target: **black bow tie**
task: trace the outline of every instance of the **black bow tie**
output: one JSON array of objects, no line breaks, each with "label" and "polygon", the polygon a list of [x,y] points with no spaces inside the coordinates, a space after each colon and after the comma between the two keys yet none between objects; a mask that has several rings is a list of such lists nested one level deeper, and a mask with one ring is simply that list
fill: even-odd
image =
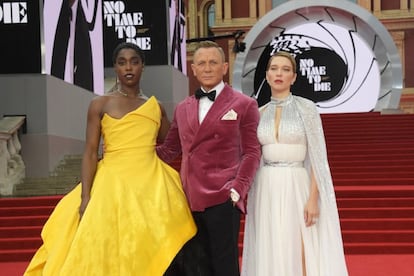
[{"label": "black bow tie", "polygon": [[199,90],[196,90],[195,95],[196,99],[199,99],[205,96],[208,97],[209,100],[213,101],[215,100],[216,92],[215,90],[211,91],[207,93],[203,92],[201,89],[197,89]]}]

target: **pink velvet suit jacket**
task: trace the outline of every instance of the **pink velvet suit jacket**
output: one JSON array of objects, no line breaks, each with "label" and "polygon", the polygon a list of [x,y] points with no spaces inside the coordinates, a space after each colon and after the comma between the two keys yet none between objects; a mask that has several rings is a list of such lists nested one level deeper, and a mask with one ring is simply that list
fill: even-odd
[{"label": "pink velvet suit jacket", "polygon": [[[237,205],[241,211],[245,213],[245,200],[259,164],[261,152],[257,136],[257,128],[259,120],[258,106],[256,101],[240,92],[233,90],[230,86],[226,85],[217,98],[201,124],[198,117],[199,109],[199,101],[193,96],[188,97],[176,107],[170,130],[163,144],[157,147],[157,151],[160,158],[167,162],[174,160],[181,153],[182,159],[180,172],[184,190],[188,199],[192,211],[203,211],[205,208],[223,203],[230,198],[230,189],[233,188],[239,193],[241,197]],[[237,119],[223,120],[223,116],[232,110],[237,114]]]}]

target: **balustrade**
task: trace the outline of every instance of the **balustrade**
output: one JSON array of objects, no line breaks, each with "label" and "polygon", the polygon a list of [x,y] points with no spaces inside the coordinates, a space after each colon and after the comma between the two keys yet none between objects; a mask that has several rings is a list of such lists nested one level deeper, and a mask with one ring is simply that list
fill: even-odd
[{"label": "balustrade", "polygon": [[25,116],[11,116],[7,117],[3,117],[0,121],[0,196],[5,196],[12,195],[14,186],[20,183],[25,178],[25,166],[22,158],[20,154],[21,146],[19,139],[19,131],[22,127],[25,121]]}]

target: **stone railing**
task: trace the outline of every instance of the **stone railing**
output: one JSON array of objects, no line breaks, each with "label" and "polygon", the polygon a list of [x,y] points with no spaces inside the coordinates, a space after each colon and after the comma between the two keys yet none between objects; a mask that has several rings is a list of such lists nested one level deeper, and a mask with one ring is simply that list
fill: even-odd
[{"label": "stone railing", "polygon": [[0,119],[0,196],[5,196],[12,195],[14,186],[22,181],[25,176],[25,166],[22,158],[20,154],[21,146],[18,134],[25,121],[25,116],[11,116],[9,117],[4,117]]}]

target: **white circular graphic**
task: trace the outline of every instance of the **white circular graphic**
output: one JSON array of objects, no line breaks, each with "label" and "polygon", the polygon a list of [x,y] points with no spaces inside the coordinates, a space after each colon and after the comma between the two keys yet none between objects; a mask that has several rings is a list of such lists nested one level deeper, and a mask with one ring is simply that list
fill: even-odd
[{"label": "white circular graphic", "polygon": [[373,20],[373,16],[358,5],[344,1],[313,1],[311,6],[307,1],[290,1],[279,6],[266,15],[253,27],[244,40],[246,44],[246,52],[237,54],[233,76],[233,86],[238,89],[257,98],[259,105],[265,104],[270,98],[270,89],[264,80],[266,63],[273,52],[283,50],[291,53],[295,58],[298,66],[296,83],[292,86],[292,93],[311,99],[316,103],[320,113],[364,112],[398,107],[402,84],[401,64],[396,47],[388,32],[378,20]]}]

